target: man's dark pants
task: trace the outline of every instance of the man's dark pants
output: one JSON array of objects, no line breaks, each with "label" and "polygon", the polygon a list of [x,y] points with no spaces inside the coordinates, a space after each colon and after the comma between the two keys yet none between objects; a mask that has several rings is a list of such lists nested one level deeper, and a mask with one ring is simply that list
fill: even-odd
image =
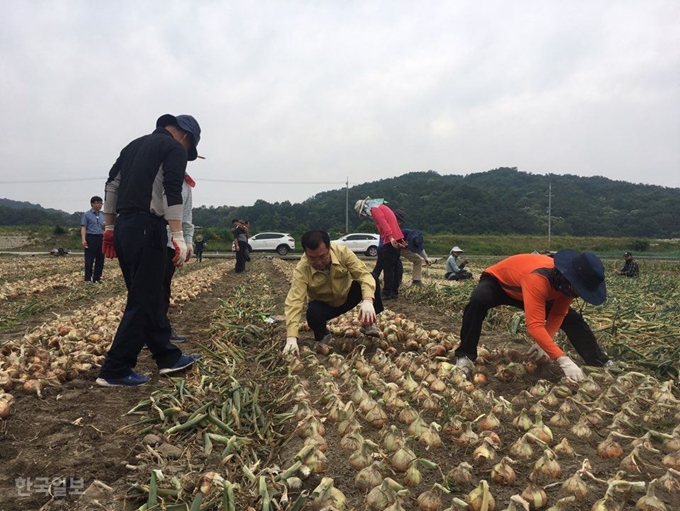
[{"label": "man's dark pants", "polygon": [[[460,337],[462,342],[455,352],[456,357],[464,356],[474,361],[477,357],[477,350],[483,322],[489,309],[502,305],[510,305],[524,310],[523,302],[509,297],[503,290],[496,278],[491,275],[484,273],[472,294],[469,302],[466,306],[464,311]],[[598,343],[592,331],[580,314],[572,308],[570,308],[560,327],[565,333],[571,344],[588,365],[602,366],[610,359]],[[547,302],[546,307],[546,316],[552,307],[552,302]]]},{"label": "man's dark pants", "polygon": [[245,271],[247,252],[245,246],[240,246],[240,249],[236,253],[236,257],[235,272],[238,273]]},{"label": "man's dark pants", "polygon": [[398,296],[400,281],[399,269],[400,259],[399,249],[395,248],[389,243],[384,243],[378,250],[378,256],[381,260],[383,266],[384,276],[384,282],[383,295],[385,298],[396,297]]},{"label": "man's dark pants", "polygon": [[168,262],[167,249],[167,233],[165,220],[152,214],[138,213],[119,214],[114,233],[114,245],[128,291],[127,301],[124,314],[100,372],[99,376],[103,378],[125,378],[136,365],[137,357],[146,343],[158,367],[163,368],[172,367],[182,355],[182,351],[170,342],[170,328],[165,309],[165,294],[164,281]]},{"label": "man's dark pants", "polygon": [[[307,322],[314,335],[316,341],[321,341],[329,332],[326,325],[327,321],[343,314],[351,310],[361,302],[363,297],[362,295],[361,284],[359,281],[353,281],[345,303],[337,307],[334,307],[324,302],[313,300],[309,303],[306,315]],[[374,299],[373,303],[376,314],[380,313],[384,310],[381,298],[381,294],[378,279],[374,276],[376,287]]]},{"label": "man's dark pants", "polygon": [[99,281],[102,275],[104,263],[104,255],[102,251],[102,247],[103,235],[90,234],[86,234],[86,240],[88,247],[84,249],[85,269],[84,281]]}]

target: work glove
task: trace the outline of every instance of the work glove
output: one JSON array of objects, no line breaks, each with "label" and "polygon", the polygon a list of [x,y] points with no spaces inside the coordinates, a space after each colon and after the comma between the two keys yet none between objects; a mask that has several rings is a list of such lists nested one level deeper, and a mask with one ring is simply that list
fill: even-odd
[{"label": "work glove", "polygon": [[372,299],[368,298],[363,300],[359,311],[358,318],[364,325],[374,324],[376,321],[376,315]]},{"label": "work glove", "polygon": [[178,268],[182,267],[186,259],[187,253],[187,246],[184,240],[183,231],[171,232],[172,242],[175,249],[175,255],[172,261],[174,265]]},{"label": "work glove", "polygon": [[540,365],[545,364],[550,362],[550,358],[544,350],[536,343],[534,343],[525,354],[527,356],[538,364]]},{"label": "work glove", "polygon": [[299,357],[299,348],[297,342],[297,337],[287,337],[286,343],[283,350],[283,354],[292,354]]},{"label": "work glove", "polygon": [[112,259],[116,257],[116,253],[114,245],[114,225],[107,225],[103,236],[102,247],[102,251],[106,258]]},{"label": "work glove", "polygon": [[556,361],[564,373],[565,377],[566,377],[580,383],[584,378],[584,375],[581,369],[567,356],[563,356],[556,359]]},{"label": "work glove", "polygon": [[187,244],[187,254],[185,260],[185,262],[188,262],[192,257],[194,253],[194,249],[193,244]]}]

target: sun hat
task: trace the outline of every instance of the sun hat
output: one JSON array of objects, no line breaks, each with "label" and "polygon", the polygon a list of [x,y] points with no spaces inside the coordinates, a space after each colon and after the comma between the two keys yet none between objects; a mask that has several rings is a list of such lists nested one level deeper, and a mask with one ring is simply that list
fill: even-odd
[{"label": "sun hat", "polygon": [[370,200],[370,196],[367,196],[365,199],[356,201],[354,209],[360,215],[366,214],[363,212],[365,203],[369,200]]},{"label": "sun hat", "polygon": [[565,249],[557,252],[554,257],[555,267],[569,282],[578,293],[585,301],[594,305],[601,305],[606,299],[606,294],[605,275],[603,263],[595,254],[586,251],[581,253],[571,249]]},{"label": "sun hat", "polygon": [[450,252],[452,253],[455,252],[464,252],[460,247],[456,246],[454,246],[451,250]]},{"label": "sun hat", "polygon": [[193,116],[184,114],[176,116],[169,114],[165,114],[157,119],[156,127],[165,127],[169,125],[179,126],[178,127],[192,136],[193,147],[188,152],[188,161],[194,161],[198,156],[196,148],[200,140],[201,130],[200,126]]}]

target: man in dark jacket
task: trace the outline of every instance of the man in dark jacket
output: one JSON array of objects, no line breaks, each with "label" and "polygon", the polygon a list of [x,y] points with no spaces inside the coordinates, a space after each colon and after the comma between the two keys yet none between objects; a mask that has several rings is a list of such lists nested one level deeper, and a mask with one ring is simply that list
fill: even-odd
[{"label": "man in dark jacket", "polygon": [[623,268],[620,270],[615,270],[615,273],[618,275],[630,277],[635,277],[639,276],[639,266],[637,262],[633,258],[632,253],[628,251],[624,253],[625,262]]},{"label": "man in dark jacket", "polygon": [[128,292],[124,314],[96,381],[100,386],[136,386],[149,382],[149,376],[136,374],[133,370],[143,346],[147,345],[162,375],[172,374],[192,365],[201,355],[185,355],[170,342],[171,328],[166,315],[164,281],[168,262],[167,251],[168,234],[165,226],[169,225],[176,255],[171,263],[180,268],[188,257],[182,229],[183,205],[182,190],[187,162],[197,159],[196,147],[200,139],[200,126],[192,116],[167,114],[158,118],[155,132],[134,140],[125,147],[111,169],[106,184],[104,210],[106,223],[102,249],[107,258],[118,258]]}]

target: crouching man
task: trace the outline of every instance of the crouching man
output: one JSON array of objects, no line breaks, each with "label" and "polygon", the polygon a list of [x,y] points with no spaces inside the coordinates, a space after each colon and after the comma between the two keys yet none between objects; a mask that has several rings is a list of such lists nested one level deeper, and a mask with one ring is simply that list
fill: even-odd
[{"label": "crouching man", "polygon": [[383,311],[378,282],[365,265],[348,247],[331,245],[328,232],[318,230],[305,232],[301,239],[304,254],[294,271],[291,287],[285,302],[285,310],[287,338],[283,353],[299,353],[297,341],[304,303],[308,299],[306,320],[317,342],[330,342],[331,335],[326,326],[327,321],[351,310],[361,303],[358,319],[363,323],[361,330],[365,336],[379,337],[376,314]]}]

